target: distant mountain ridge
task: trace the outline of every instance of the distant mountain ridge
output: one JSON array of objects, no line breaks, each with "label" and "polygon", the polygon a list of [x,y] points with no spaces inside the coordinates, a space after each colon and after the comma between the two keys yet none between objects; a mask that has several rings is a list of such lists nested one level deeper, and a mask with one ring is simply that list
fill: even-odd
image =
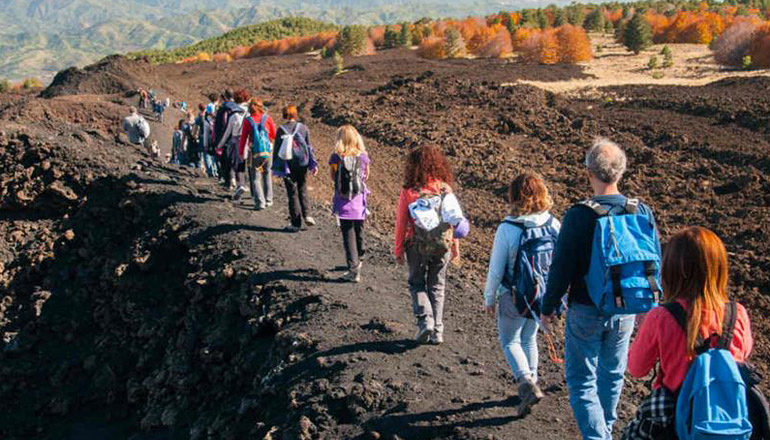
[{"label": "distant mountain ridge", "polygon": [[83,66],[110,54],[155,49],[166,49],[185,46],[206,38],[214,37],[237,27],[290,16],[302,16],[340,25],[393,23],[406,20],[412,21],[424,17],[438,17],[476,15],[541,4],[540,0],[443,0],[229,0],[212,9],[210,0],[122,0],[118,2],[108,2],[101,0],[0,0],[0,78],[18,80],[30,76],[50,80],[56,72],[70,66]]}]

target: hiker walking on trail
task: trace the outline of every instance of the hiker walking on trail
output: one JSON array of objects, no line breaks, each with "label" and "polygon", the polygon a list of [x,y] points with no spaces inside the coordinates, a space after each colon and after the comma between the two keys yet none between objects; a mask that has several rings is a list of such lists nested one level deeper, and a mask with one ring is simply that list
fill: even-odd
[{"label": "hiker walking on trail", "polygon": [[248,109],[249,114],[242,125],[242,130],[238,149],[240,156],[244,158],[248,170],[250,189],[254,202],[255,210],[263,210],[273,205],[273,185],[271,173],[273,161],[272,147],[276,137],[276,128],[272,117],[268,115],[262,101],[254,98],[249,102]]},{"label": "hiker walking on trail", "polygon": [[149,124],[138,112],[136,107],[129,107],[129,116],[123,119],[122,123],[122,127],[127,136],[130,143],[135,145],[139,145],[148,149],[148,152],[152,153],[149,139],[151,132]]},{"label": "hiker walking on trail", "polygon": [[195,120],[195,124],[197,128],[199,154],[201,155],[204,168],[208,177],[217,178],[217,169],[215,155],[211,151],[213,118],[206,111],[206,106],[202,103],[198,105],[199,113]]},{"label": "hiker walking on trail", "polygon": [[318,166],[307,126],[298,120],[298,111],[295,105],[288,105],[283,112],[283,117],[287,122],[278,129],[273,150],[273,174],[283,179],[286,190],[291,224],[285,228],[289,232],[298,232],[302,228],[303,220],[306,226],[313,226],[317,223],[310,214],[311,203],[307,189],[308,174],[317,174]]},{"label": "hiker walking on trail", "polygon": [[333,213],[337,218],[341,230],[346,257],[348,271],[343,275],[343,279],[354,282],[360,282],[362,262],[361,258],[365,252],[363,240],[364,236],[364,224],[367,213],[367,202],[368,190],[365,184],[368,178],[370,161],[362,138],[356,129],[350,125],[343,125],[337,132],[336,144],[329,160],[331,171],[330,175],[335,185],[333,204]]},{"label": "hiker walking on trail", "polygon": [[418,326],[416,341],[421,344],[430,342],[436,344],[444,343],[443,311],[444,307],[446,272],[450,261],[459,261],[459,239],[468,235],[470,226],[463,214],[457,198],[452,191],[453,173],[446,158],[438,148],[431,144],[411,149],[405,162],[404,183],[401,192],[396,213],[395,246],[395,257],[399,264],[408,263],[408,281],[413,310]]},{"label": "hiker walking on trail", "polygon": [[144,109],[148,109],[149,107],[150,101],[149,94],[146,89],[141,88],[138,90],[140,99],[139,100],[139,108]]},{"label": "hiker walking on trail", "polygon": [[217,149],[222,151],[229,161],[229,167],[236,180],[236,188],[231,200],[239,200],[245,190],[245,164],[243,158],[239,153],[239,148],[243,122],[247,111],[247,102],[249,99],[249,92],[244,89],[240,89],[233,94],[234,102],[225,103],[224,106],[228,108],[229,113],[225,130],[218,144]]},{"label": "hiker walking on trail", "polygon": [[170,163],[177,165],[184,166],[188,165],[187,150],[188,138],[185,133],[186,129],[186,122],[183,118],[178,124],[177,130],[174,131],[172,141],[172,147]]},{"label": "hiker walking on trail", "polygon": [[[652,310],[644,319],[630,350],[628,365],[629,372],[636,378],[644,378],[655,368],[656,372],[651,395],[640,405],[635,418],[624,432],[623,439],[645,438],[662,440],[677,438],[674,423],[678,426],[698,418],[698,409],[693,407],[693,413],[682,415],[677,401],[688,386],[687,379],[693,375],[687,371],[704,367],[698,364],[699,355],[712,358],[711,373],[718,364],[725,364],[718,351],[705,353],[710,347],[725,350],[726,363],[744,362],[752,352],[753,342],[748,314],[743,306],[729,300],[727,291],[728,275],[727,255],[723,242],[711,231],[701,227],[690,227],[674,235],[667,245],[662,265],[662,283],[666,298],[663,305]],[[743,432],[741,436],[716,436],[712,438],[748,438],[746,431],[752,432],[745,420],[740,424],[734,423],[749,413],[733,414],[729,411],[744,400],[743,389],[725,389],[723,385],[711,385],[727,392],[709,394],[713,400],[728,399],[721,402],[720,416],[731,415],[736,417],[731,420],[722,417],[721,428],[737,429],[732,434]],[[737,381],[724,376],[718,381],[733,387]],[[716,423],[710,426],[720,430],[720,424]],[[692,438],[679,434],[681,440]]]},{"label": "hiker walking on trail", "polygon": [[516,417],[524,417],[532,405],[544,397],[538,385],[538,359],[537,333],[539,326],[540,303],[546,286],[553,252],[561,223],[549,211],[553,204],[547,187],[542,178],[532,172],[519,175],[510,185],[508,193],[510,212],[497,229],[491,254],[483,304],[490,317],[497,317],[500,344],[519,388],[520,403],[516,411]]},{"label": "hiker walking on trail", "polygon": [[660,300],[660,246],[653,213],[647,205],[621,194],[617,186],[626,169],[627,159],[622,149],[610,140],[599,138],[587,152],[585,163],[589,180],[594,192],[593,197],[570,208],[563,219],[541,308],[541,324],[548,330],[565,294],[569,291],[565,343],[565,372],[574,416],[584,439],[597,440],[611,440],[626,368],[629,341],[634,327],[635,314],[648,312]]},{"label": "hiker walking on trail", "polygon": [[195,132],[195,119],[191,113],[188,113],[182,129],[186,140],[186,153],[187,165],[197,169],[201,169],[201,158],[198,147],[198,141]]},{"label": "hiker walking on trail", "polygon": [[233,93],[231,89],[227,89],[221,96],[221,103],[216,109],[214,124],[213,144],[218,160],[219,177],[223,184],[228,190],[232,188],[233,182],[233,177],[231,174],[230,160],[226,153],[225,149],[220,147],[220,142],[225,134],[229,118],[232,113],[235,106],[233,102]]}]

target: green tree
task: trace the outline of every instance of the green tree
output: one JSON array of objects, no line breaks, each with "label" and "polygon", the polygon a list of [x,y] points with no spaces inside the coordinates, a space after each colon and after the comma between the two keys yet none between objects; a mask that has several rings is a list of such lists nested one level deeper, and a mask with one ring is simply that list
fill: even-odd
[{"label": "green tree", "polygon": [[354,56],[366,54],[368,37],[366,27],[359,25],[351,25],[343,27],[338,36],[337,51],[344,56]]},{"label": "green tree", "polygon": [[582,27],[584,24],[586,16],[585,17],[584,6],[577,4],[566,8],[566,15],[568,23],[577,26]]},{"label": "green tree", "polygon": [[449,28],[445,33],[445,51],[447,58],[460,58],[466,55],[466,45],[461,33],[456,28]]},{"label": "green tree", "polygon": [[609,20],[605,20],[604,31],[604,33],[609,34],[615,33],[614,32],[615,28],[614,27],[613,22]]},{"label": "green tree", "polygon": [[9,80],[5,79],[1,79],[3,80],[0,80],[0,93],[4,93],[8,92],[11,88],[11,84]]},{"label": "green tree", "polygon": [[559,8],[554,10],[554,21],[553,26],[555,27],[559,27],[567,23],[567,19],[566,14],[564,10]]},{"label": "green tree", "polygon": [[398,41],[399,46],[404,47],[410,47],[412,44],[412,34],[410,28],[410,24],[404,21],[401,25]]},{"label": "green tree", "polygon": [[586,18],[584,22],[584,27],[587,31],[596,32],[605,32],[606,20],[604,14],[601,8],[596,8],[589,13]]},{"label": "green tree", "polygon": [[670,46],[666,45],[661,52],[663,56],[664,61],[663,62],[663,68],[669,68],[673,66],[674,64],[673,52],[672,51],[669,47]]},{"label": "green tree", "polygon": [[390,49],[394,48],[398,46],[399,38],[399,34],[395,30],[393,26],[388,25],[385,29],[384,36],[384,46],[386,49]]},{"label": "green tree", "polygon": [[752,69],[753,65],[753,61],[751,56],[747,55],[742,58],[742,66],[744,70],[748,70]]},{"label": "green tree", "polygon": [[530,9],[525,9],[521,11],[521,19],[520,21],[521,25],[537,25],[537,23],[534,17],[534,15]]},{"label": "green tree", "polygon": [[653,70],[658,68],[659,66],[659,61],[657,56],[655,55],[653,55],[649,60],[648,65],[648,69]]},{"label": "green tree", "polygon": [[633,17],[627,25],[624,32],[623,43],[629,50],[637,54],[644,50],[652,45],[652,30],[650,25],[644,17],[642,12],[638,11]]},{"label": "green tree", "polygon": [[535,17],[537,25],[540,29],[546,29],[549,27],[549,23],[548,18],[543,9],[538,9],[536,13],[536,17]]}]

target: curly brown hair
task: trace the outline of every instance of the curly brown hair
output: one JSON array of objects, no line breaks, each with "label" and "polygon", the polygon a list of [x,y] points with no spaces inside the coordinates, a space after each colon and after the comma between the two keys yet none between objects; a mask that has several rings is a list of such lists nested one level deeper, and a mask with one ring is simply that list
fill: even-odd
[{"label": "curly brown hair", "polygon": [[424,187],[428,184],[430,180],[439,180],[451,186],[454,180],[454,175],[451,167],[445,156],[437,146],[429,144],[413,148],[408,154],[404,169],[404,182],[403,187],[406,189],[419,189]]},{"label": "curly brown hair", "polygon": [[250,100],[250,94],[248,90],[244,89],[238,89],[234,94],[234,99],[236,103],[244,103]]},{"label": "curly brown hair", "polygon": [[553,201],[549,193],[548,187],[542,177],[535,173],[530,172],[526,172],[516,177],[510,185],[508,194],[511,207],[511,215],[516,216],[543,212],[549,210],[553,205]]}]

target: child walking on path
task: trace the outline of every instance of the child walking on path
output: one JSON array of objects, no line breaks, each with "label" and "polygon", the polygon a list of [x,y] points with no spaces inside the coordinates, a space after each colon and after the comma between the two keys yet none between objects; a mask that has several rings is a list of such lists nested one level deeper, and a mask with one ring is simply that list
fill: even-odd
[{"label": "child walking on path", "polygon": [[444,336],[443,315],[446,273],[449,262],[459,260],[459,239],[468,236],[470,227],[452,191],[453,173],[445,157],[436,146],[426,145],[411,150],[407,157],[405,165],[405,178],[396,213],[395,256],[399,264],[408,263],[408,282],[418,329],[415,340],[419,343],[443,344]]},{"label": "child walking on path", "polygon": [[338,218],[343,240],[348,270],[342,278],[348,281],[360,282],[361,276],[360,272],[362,264],[361,259],[365,252],[363,240],[364,236],[364,224],[367,212],[367,202],[368,190],[365,183],[368,178],[370,159],[366,151],[363,140],[355,128],[350,125],[345,125],[338,130],[335,148],[329,160],[331,171],[331,177],[335,184],[335,191],[333,201],[333,212]]},{"label": "child walking on path", "polygon": [[538,385],[538,349],[536,336],[539,328],[540,301],[544,292],[553,251],[561,223],[548,212],[553,203],[545,182],[535,173],[526,173],[517,177],[509,186],[510,213],[497,229],[490,260],[484,297],[486,312],[493,317],[497,317],[500,344],[515,380],[519,385],[520,403],[516,411],[517,418],[526,415],[532,405],[543,398],[543,394]]}]

